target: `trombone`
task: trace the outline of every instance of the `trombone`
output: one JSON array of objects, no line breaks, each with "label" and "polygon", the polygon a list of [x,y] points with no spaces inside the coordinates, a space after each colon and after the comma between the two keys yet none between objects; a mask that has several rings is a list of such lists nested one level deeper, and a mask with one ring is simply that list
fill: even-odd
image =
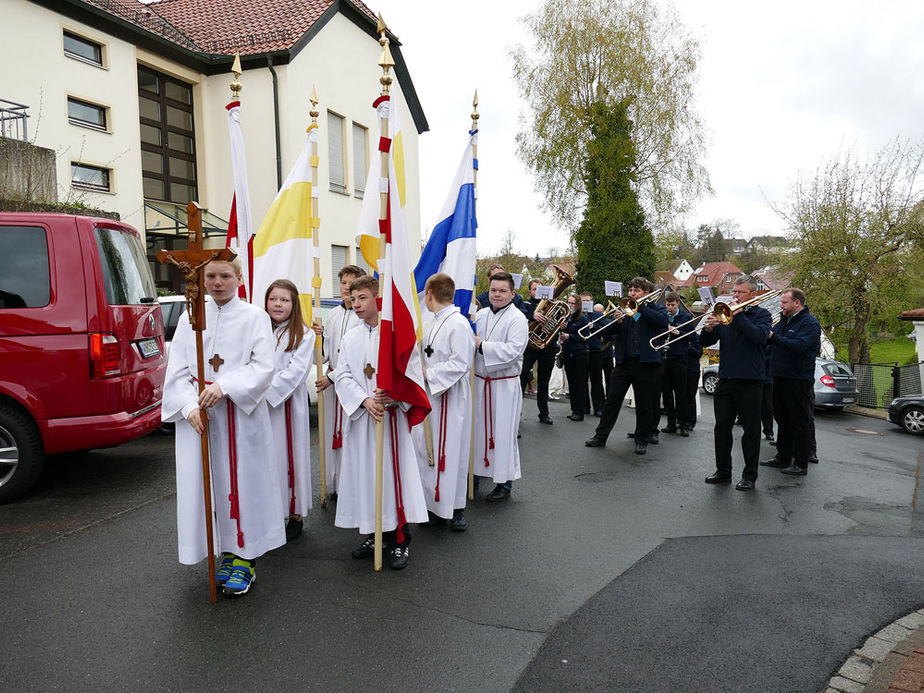
[{"label": "trombone", "polygon": [[[747,307],[765,302],[781,296],[783,291],[779,289],[775,289],[738,304],[730,305],[721,301],[715,304],[711,313],[721,325],[730,325],[736,314]],[[651,338],[649,343],[652,349],[661,350],[676,342],[681,340],[693,334],[697,334],[705,328],[705,320],[703,325],[694,329],[689,332],[669,338],[659,345],[655,345],[656,341],[672,333],[671,328]],[[681,324],[673,326],[673,329],[679,330],[685,326],[700,320],[707,316],[696,316]]]},{"label": "trombone", "polygon": [[604,330],[609,323],[600,327],[589,334],[584,334],[584,332],[600,321],[614,314],[620,307],[613,304],[610,300],[607,306],[601,315],[591,321],[587,324],[578,329],[578,336],[585,340],[591,339],[593,337]]}]

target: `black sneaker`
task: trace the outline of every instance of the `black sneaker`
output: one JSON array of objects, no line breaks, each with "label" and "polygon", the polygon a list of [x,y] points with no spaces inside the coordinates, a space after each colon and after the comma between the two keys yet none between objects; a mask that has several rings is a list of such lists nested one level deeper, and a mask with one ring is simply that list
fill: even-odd
[{"label": "black sneaker", "polygon": [[303,519],[288,518],[286,522],[285,527],[286,541],[289,542],[301,536],[303,532]]},{"label": "black sneaker", "polygon": [[396,570],[400,570],[406,568],[409,563],[409,547],[407,543],[403,545],[392,547],[388,552],[388,564],[391,569]]},{"label": "black sneaker", "polygon": [[[366,559],[374,556],[375,534],[369,534],[361,545],[351,552],[351,556],[355,559]],[[383,550],[387,550],[387,545],[385,545],[383,540]]]},{"label": "black sneaker", "polygon": [[497,484],[493,490],[486,496],[486,501],[496,502],[507,501],[512,491],[501,484]]},{"label": "black sneaker", "polygon": [[459,532],[465,531],[467,527],[467,522],[464,513],[464,509],[454,509],[453,516],[450,522],[450,528],[452,531]]}]

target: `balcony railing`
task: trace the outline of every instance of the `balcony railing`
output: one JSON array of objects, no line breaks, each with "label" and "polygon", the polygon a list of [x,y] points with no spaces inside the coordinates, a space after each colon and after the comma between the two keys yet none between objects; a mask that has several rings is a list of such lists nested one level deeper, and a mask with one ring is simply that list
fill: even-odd
[{"label": "balcony railing", "polygon": [[29,116],[27,112],[28,106],[2,99],[0,99],[0,136],[11,139],[14,139],[26,142],[28,138],[27,120]]}]

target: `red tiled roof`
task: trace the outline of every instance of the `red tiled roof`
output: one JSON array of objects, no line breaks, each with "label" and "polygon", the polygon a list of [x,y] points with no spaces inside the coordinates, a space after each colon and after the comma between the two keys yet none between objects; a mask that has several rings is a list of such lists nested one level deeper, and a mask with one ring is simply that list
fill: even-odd
[{"label": "red tiled roof", "polygon": [[924,308],[918,308],[905,311],[899,314],[899,318],[905,320],[913,320],[924,319]]},{"label": "red tiled roof", "polygon": [[[83,0],[88,3],[129,21],[190,50],[212,54],[232,55],[238,53],[245,55],[263,53],[291,48],[333,4],[334,0],[204,0],[161,0],[148,4],[132,0]],[[360,0],[346,0],[374,20],[376,15]]]},{"label": "red tiled roof", "polygon": [[[709,262],[695,269],[687,280],[677,282],[677,288],[685,288],[695,284],[697,286],[710,286],[714,287],[720,285],[724,277],[730,273],[741,274],[744,272],[733,263],[728,261],[721,262]],[[709,278],[705,281],[698,280],[697,277],[704,274]]]},{"label": "red tiled roof", "polygon": [[790,287],[794,278],[795,273],[791,271],[785,271],[774,268],[763,272],[754,272],[753,278],[762,280],[769,289],[785,289]]}]

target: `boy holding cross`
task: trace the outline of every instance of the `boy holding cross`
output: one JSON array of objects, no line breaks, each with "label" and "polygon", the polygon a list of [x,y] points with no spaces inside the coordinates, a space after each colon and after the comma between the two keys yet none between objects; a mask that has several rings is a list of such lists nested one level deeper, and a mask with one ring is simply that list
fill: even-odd
[{"label": "boy holding cross", "polygon": [[[213,300],[206,304],[206,329],[202,332],[205,362],[205,389],[198,393],[196,342],[188,320],[180,320],[169,354],[162,406],[162,421],[176,423],[177,507],[179,559],[182,564],[197,564],[215,549],[222,554],[215,579],[228,597],[246,594],[255,580],[255,559],[270,550],[285,544],[284,513],[273,456],[264,449],[273,441],[270,419],[264,397],[274,373],[274,347],[270,316],[260,308],[238,300],[237,292],[242,276],[239,263],[212,260],[203,268],[205,288]],[[215,547],[207,546],[203,505],[203,487],[200,440],[203,413],[208,419]]]}]

